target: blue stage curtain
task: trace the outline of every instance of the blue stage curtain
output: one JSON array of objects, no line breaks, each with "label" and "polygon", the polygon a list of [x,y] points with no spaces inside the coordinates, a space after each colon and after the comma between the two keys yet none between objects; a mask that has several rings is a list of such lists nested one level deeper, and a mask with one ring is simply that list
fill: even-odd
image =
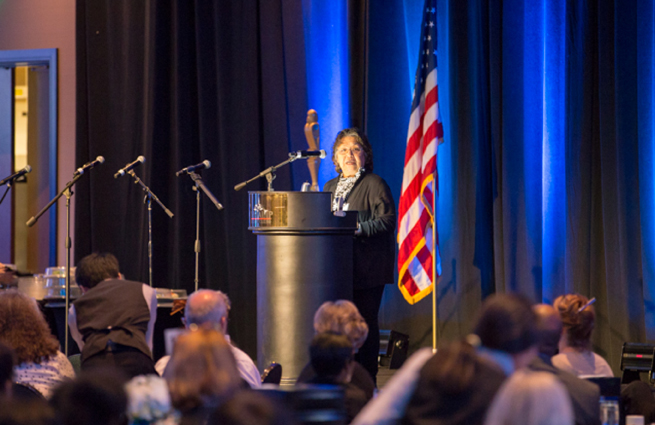
[{"label": "blue stage curtain", "polygon": [[[488,2],[450,1],[440,9],[448,17],[439,23],[440,45],[448,43],[447,92],[447,139],[449,158],[438,158],[450,162],[451,172],[440,175],[441,195],[440,208],[452,209],[452,219],[439,222],[453,236],[442,240],[443,275],[438,290],[441,339],[454,339],[470,331],[478,308],[484,297],[495,292],[522,292],[537,302],[551,303],[556,296],[574,291],[596,299],[597,327],[593,337],[594,349],[607,358],[618,373],[622,342],[652,340],[655,333],[655,288],[653,264],[655,260],[653,111],[655,35],[653,5],[637,1],[542,0],[533,2],[492,0]],[[411,307],[390,307],[384,317],[419,336],[419,345],[429,345],[429,304],[427,300]],[[409,323],[412,308],[422,320]],[[394,322],[393,313],[402,318]]]}]

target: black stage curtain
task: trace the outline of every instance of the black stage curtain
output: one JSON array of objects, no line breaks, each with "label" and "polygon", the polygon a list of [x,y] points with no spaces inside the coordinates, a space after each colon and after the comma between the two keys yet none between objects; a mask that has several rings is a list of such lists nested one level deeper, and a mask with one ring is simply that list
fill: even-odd
[{"label": "black stage curtain", "polygon": [[[486,2],[456,0],[438,7],[447,14],[446,50],[439,63],[447,63],[448,97],[444,97],[448,147],[451,181],[441,190],[449,205],[449,236],[441,241],[443,276],[438,288],[440,338],[456,339],[469,332],[483,298],[494,292],[519,291],[540,302],[569,291],[596,297],[597,325],[593,346],[617,369],[622,341],[645,340],[645,306],[640,198],[637,93],[638,46],[641,3],[634,1],[559,0],[545,3],[549,8],[564,4],[565,80],[563,102],[564,140],[562,206],[555,216],[561,233],[544,233],[543,186],[539,148],[525,141],[539,139],[543,100],[531,91],[528,37],[532,32],[527,2],[493,0]],[[204,198],[202,204],[200,287],[225,290],[234,301],[231,335],[248,353],[255,354],[255,239],[247,229],[247,193],[234,191],[232,186],[285,159],[288,151],[306,147],[300,128],[305,120],[307,102],[301,2],[244,0],[225,2],[183,1],[78,0],[77,59],[78,99],[77,162],[81,164],[102,154],[108,161],[77,184],[75,259],[97,250],[116,252],[127,277],[147,282],[147,214],[142,191],[126,177],[112,179],[113,172],[143,153],[148,161],[135,171],[176,215],[172,220],[153,204],[154,286],[193,289],[195,222],[195,196],[188,177],[175,178],[174,171],[207,158],[213,167],[204,173],[206,184],[226,207],[220,212]],[[430,345],[430,302],[407,306],[394,287],[386,287],[381,323],[411,334],[413,345]],[[385,102],[368,103],[367,77],[391,64],[367,64],[361,59],[352,64],[368,76],[352,83],[355,125],[363,122],[370,134],[381,126],[372,119],[384,116]],[[368,8],[352,6],[351,33],[367,37],[349,47],[354,50],[381,51],[368,30],[379,27],[367,21]],[[277,172],[276,188],[297,190],[308,177],[305,165],[296,163]],[[400,159],[397,164],[375,171],[397,186],[403,169]],[[406,140],[385,140],[391,150]],[[265,190],[265,182],[256,182],[247,189]]]},{"label": "black stage curtain", "polygon": [[[247,190],[266,190],[266,182],[260,180],[235,193],[233,186],[257,174],[262,170],[285,160],[290,150],[307,149],[302,130],[307,112],[302,12],[300,2],[242,0],[225,2],[174,0],[116,0],[94,1],[77,0],[77,163],[82,164],[102,154],[107,160],[77,184],[75,220],[75,261],[96,250],[116,253],[126,278],[148,282],[148,215],[143,192],[128,175],[114,180],[113,173],[142,154],[147,161],[134,171],[175,215],[171,220],[156,203],[152,204],[153,286],[194,290],[196,199],[189,176],[175,177],[175,171],[208,158],[212,163],[211,169],[202,172],[205,184],[225,207],[221,212],[202,195],[201,222],[200,288],[222,289],[232,298],[231,337],[250,354],[256,353],[256,238],[248,231]],[[281,190],[296,190],[310,177],[304,162],[299,161],[278,171],[274,186]]]}]

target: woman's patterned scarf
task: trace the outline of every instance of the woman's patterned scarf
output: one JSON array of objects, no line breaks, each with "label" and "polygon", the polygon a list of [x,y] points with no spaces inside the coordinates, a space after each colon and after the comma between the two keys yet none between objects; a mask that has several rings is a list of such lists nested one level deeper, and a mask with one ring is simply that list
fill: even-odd
[{"label": "woman's patterned scarf", "polygon": [[360,168],[354,176],[350,177],[345,177],[341,176],[338,182],[334,195],[332,207],[332,211],[336,211],[343,210],[343,206],[349,194],[357,181],[364,172],[365,170],[364,168]]}]

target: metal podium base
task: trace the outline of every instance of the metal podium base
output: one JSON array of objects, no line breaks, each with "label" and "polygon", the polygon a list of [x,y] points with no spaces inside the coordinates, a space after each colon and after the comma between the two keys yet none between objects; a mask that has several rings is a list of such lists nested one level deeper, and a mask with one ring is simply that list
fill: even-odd
[{"label": "metal podium base", "polygon": [[329,300],[352,299],[352,272],[349,279],[342,276],[341,270],[352,270],[352,235],[260,235],[258,239],[257,299],[258,317],[258,363],[261,371],[273,361],[281,364],[283,369],[283,382],[295,380],[309,360],[308,349],[314,334],[313,323],[314,313],[322,303]]}]

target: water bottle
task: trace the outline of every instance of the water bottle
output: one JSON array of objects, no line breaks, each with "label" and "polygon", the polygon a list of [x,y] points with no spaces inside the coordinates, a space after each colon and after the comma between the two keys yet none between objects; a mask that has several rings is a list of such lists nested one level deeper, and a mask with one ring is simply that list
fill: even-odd
[{"label": "water bottle", "polygon": [[619,408],[618,399],[611,397],[600,397],[600,416],[602,425],[619,425]]}]

